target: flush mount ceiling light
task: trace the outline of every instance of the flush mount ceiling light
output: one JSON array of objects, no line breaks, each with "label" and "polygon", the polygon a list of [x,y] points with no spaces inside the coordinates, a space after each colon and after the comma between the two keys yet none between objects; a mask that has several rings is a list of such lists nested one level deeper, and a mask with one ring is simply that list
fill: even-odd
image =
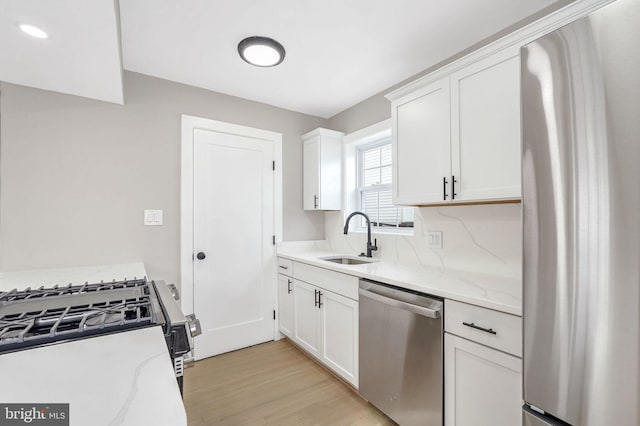
[{"label": "flush mount ceiling light", "polygon": [[44,39],[48,38],[48,34],[46,32],[39,28],[35,26],[27,24],[21,23],[19,24],[18,25],[19,29],[25,33],[33,37],[40,39]]},{"label": "flush mount ceiling light", "polygon": [[33,25],[25,24],[20,24],[19,22],[18,27],[23,33],[28,34],[32,37],[39,38],[49,38],[49,35],[39,28]]},{"label": "flush mount ceiling light", "polygon": [[255,36],[254,36],[243,39],[238,45],[238,52],[241,58],[246,62],[252,65],[262,67],[270,67],[278,65],[284,60],[285,54],[285,48],[277,41],[267,37]]}]

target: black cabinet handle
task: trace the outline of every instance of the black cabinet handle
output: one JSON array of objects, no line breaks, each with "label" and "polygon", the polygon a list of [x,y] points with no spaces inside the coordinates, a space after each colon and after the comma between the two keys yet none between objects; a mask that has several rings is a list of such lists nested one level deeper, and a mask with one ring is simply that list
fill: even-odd
[{"label": "black cabinet handle", "polygon": [[318,195],[314,195],[314,208],[317,209],[318,207]]},{"label": "black cabinet handle", "polygon": [[456,176],[452,176],[452,190],[451,194],[452,200],[455,200],[455,196],[457,195],[455,191],[455,185],[457,182],[457,181],[455,177]]},{"label": "black cabinet handle", "polygon": [[288,269],[288,267],[284,265],[279,265],[279,268],[286,270]]},{"label": "black cabinet handle", "polygon": [[318,308],[320,309],[323,304],[321,300],[321,298],[323,294],[321,291],[318,291]]},{"label": "black cabinet handle", "polygon": [[288,287],[288,293],[289,295],[292,291],[291,287],[292,281],[291,279],[288,279],[287,287]]},{"label": "black cabinet handle", "polygon": [[462,322],[463,325],[482,331],[488,333],[495,335],[498,333],[491,328],[486,328],[475,325],[474,323]]},{"label": "black cabinet handle", "polygon": [[314,306],[318,307],[318,293],[319,293],[317,289],[314,289],[315,294],[314,297]]},{"label": "black cabinet handle", "polygon": [[198,260],[204,260],[206,258],[206,254],[203,252],[198,252],[196,256]]},{"label": "black cabinet handle", "polygon": [[446,192],[448,181],[447,183],[446,177],[443,177],[443,200],[447,201],[448,194]]}]

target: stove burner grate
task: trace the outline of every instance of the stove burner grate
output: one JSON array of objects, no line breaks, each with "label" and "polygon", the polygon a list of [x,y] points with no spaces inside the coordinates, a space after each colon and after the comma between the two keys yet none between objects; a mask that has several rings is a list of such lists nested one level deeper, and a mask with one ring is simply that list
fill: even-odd
[{"label": "stove burner grate", "polygon": [[81,285],[32,289],[28,288],[22,291],[13,290],[6,293],[0,293],[0,353],[3,352],[65,339],[78,338],[156,324],[156,305],[155,292],[146,280],[130,280],[124,281]]},{"label": "stove burner grate", "polygon": [[138,279],[126,280],[120,281],[104,282],[89,284],[88,282],[81,285],[75,285],[69,284],[65,286],[56,285],[52,287],[46,288],[42,286],[36,289],[29,287],[21,291],[14,289],[8,292],[0,292],[0,304],[3,302],[9,302],[21,300],[51,297],[57,296],[89,293],[93,292],[108,291],[122,289],[128,289],[140,287],[146,287],[148,284],[145,279]]}]

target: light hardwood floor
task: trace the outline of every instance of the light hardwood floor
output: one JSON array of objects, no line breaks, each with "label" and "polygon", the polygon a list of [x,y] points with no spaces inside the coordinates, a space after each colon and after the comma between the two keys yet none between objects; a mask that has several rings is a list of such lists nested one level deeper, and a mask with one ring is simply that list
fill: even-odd
[{"label": "light hardwood floor", "polygon": [[184,399],[189,426],[222,425],[393,425],[396,424],[364,400],[353,390],[306,356],[285,339],[277,342],[271,342],[199,361],[191,368],[186,370],[185,378]]}]

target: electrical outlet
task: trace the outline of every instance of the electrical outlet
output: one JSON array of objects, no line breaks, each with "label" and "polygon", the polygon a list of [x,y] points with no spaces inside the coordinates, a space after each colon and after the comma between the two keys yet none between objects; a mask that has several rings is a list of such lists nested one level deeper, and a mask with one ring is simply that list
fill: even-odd
[{"label": "electrical outlet", "polygon": [[443,239],[442,232],[440,231],[427,231],[427,233],[428,247],[432,249],[442,249],[443,247]]},{"label": "electrical outlet", "polygon": [[163,223],[163,210],[153,210],[145,209],[144,212],[144,225],[149,226],[161,226]]}]

